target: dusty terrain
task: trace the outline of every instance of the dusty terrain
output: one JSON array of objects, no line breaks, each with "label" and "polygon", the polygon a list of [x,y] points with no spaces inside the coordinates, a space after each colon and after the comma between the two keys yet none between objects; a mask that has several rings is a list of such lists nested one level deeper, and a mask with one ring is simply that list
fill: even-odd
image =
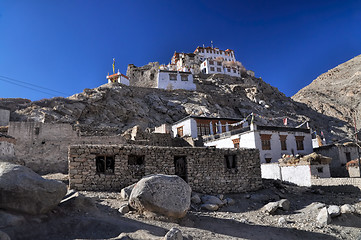
[{"label": "dusty terrain", "polygon": [[[182,232],[184,239],[325,239],[358,239],[361,235],[361,199],[360,190],[353,187],[311,188],[300,187],[284,184],[276,181],[266,180],[264,184],[264,188],[256,192],[226,195],[236,200],[236,204],[224,207],[214,212],[199,210],[195,204],[184,219],[174,220],[146,213],[140,213],[133,211],[123,215],[117,210],[126,202],[120,196],[119,192],[80,192],[86,197],[78,197],[62,204],[48,214],[40,216],[27,216],[12,227],[2,230],[15,239],[161,239],[173,227],[179,228]],[[319,227],[315,219],[319,211],[317,203],[341,205],[346,203],[351,204],[356,208],[357,213],[351,214],[346,214],[333,218],[331,223],[325,227]],[[290,211],[277,210],[275,214],[271,215],[264,213],[261,208],[267,203],[281,198],[287,198],[291,203]],[[66,175],[58,174],[52,174],[44,177],[60,179],[66,182]],[[284,218],[285,223],[279,223],[279,218]]]}]

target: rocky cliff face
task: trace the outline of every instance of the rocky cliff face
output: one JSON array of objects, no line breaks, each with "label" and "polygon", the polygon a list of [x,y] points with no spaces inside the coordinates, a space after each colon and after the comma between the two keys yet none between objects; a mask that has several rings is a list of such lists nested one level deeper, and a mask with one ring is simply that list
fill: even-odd
[{"label": "rocky cliff face", "polygon": [[361,54],[348,61],[332,69],[316,78],[311,84],[302,89],[292,97],[293,100],[304,103],[313,109],[320,113],[343,120],[351,124],[353,121],[353,115],[352,110],[357,110],[357,125],[361,127],[361,91],[360,87],[361,81]]},{"label": "rocky cliff face", "polygon": [[[311,109],[304,104],[295,102],[273,87],[266,83],[262,79],[247,75],[237,78],[223,75],[196,76],[195,81],[198,91],[174,90],[167,90],[127,86],[115,83],[103,85],[94,89],[86,89],[81,93],[65,98],[60,97],[20,104],[11,111],[11,121],[57,122],[68,123],[85,131],[97,129],[104,134],[111,133],[120,133],[138,124],[143,128],[151,128],[166,123],[172,123],[181,119],[188,115],[215,117],[243,118],[252,112],[264,116],[258,120],[265,124],[281,124],[282,120],[278,118],[278,122],[271,121],[270,118],[288,116],[290,124],[294,126],[306,120],[310,121],[311,127],[316,128],[320,127],[323,131],[329,132],[329,139],[343,137],[349,134],[349,128],[346,123],[335,118],[325,116]],[[1,99],[0,106],[5,102],[8,104],[11,99]]]}]

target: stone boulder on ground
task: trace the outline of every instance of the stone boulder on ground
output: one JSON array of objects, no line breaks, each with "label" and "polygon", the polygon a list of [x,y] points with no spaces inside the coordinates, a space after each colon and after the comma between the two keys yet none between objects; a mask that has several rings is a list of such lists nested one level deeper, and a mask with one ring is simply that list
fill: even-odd
[{"label": "stone boulder on ground", "polygon": [[221,206],[225,205],[224,204],[224,202],[217,197],[216,196],[208,195],[204,195],[201,197],[201,201],[205,204],[211,204]]},{"label": "stone boulder on ground", "polygon": [[60,202],[67,192],[67,188],[64,183],[53,180],[47,180],[26,167],[6,162],[0,162],[0,209],[17,211],[18,212],[36,215],[45,213],[57,206]]},{"label": "stone boulder on ground", "polygon": [[157,174],[155,175],[146,176],[136,183],[131,193],[129,200],[129,205],[134,208],[140,211],[148,211],[161,214],[169,217],[178,218],[184,217],[190,207],[191,199],[191,188],[183,179],[175,175],[167,175]]},{"label": "stone boulder on ground", "polygon": [[351,206],[353,205],[347,204],[345,204],[340,207],[341,213],[355,213],[356,211],[355,207]]},{"label": "stone boulder on ground", "polygon": [[277,202],[270,202],[263,207],[263,212],[270,214],[271,214],[275,213],[279,206],[279,203]]},{"label": "stone boulder on ground", "polygon": [[324,226],[330,223],[331,223],[331,218],[328,212],[327,207],[325,207],[321,209],[317,217],[317,222],[322,226]]},{"label": "stone boulder on ground", "polygon": [[132,184],[132,185],[126,187],[122,189],[121,188],[120,196],[125,200],[129,200],[129,198],[133,189],[135,185],[136,184]]},{"label": "stone boulder on ground", "polygon": [[336,217],[340,215],[341,214],[341,210],[339,206],[335,205],[330,205],[327,209],[328,213],[330,216],[331,217]]}]

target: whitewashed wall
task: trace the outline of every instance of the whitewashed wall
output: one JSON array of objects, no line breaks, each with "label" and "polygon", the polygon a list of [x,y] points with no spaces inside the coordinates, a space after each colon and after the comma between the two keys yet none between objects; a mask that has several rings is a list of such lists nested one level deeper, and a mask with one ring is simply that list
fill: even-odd
[{"label": "whitewashed wall", "polygon": [[311,186],[311,173],[310,166],[308,165],[302,165],[298,166],[285,166],[281,167],[281,171],[282,181],[288,182],[296,184],[300,186]]},{"label": "whitewashed wall", "polygon": [[[210,58],[214,59],[218,57],[223,57],[225,60],[230,61],[236,61],[235,55],[233,51],[232,53],[232,57],[231,55],[225,55],[227,54],[223,51],[218,49],[211,50],[213,51],[207,50],[209,51],[208,54],[206,49],[204,49],[203,53],[199,52],[197,52],[197,55],[202,59]],[[218,54],[215,52],[218,51]]]},{"label": "whitewashed wall", "polygon": [[[320,164],[318,165],[311,165],[310,170],[311,168],[311,175],[316,177],[323,178],[327,178],[331,177],[330,171],[329,164]],[[322,172],[317,171],[319,170],[317,169],[322,168]]]},{"label": "whitewashed wall", "polygon": [[[186,74],[188,77],[188,81],[182,81],[181,78],[181,74],[176,72],[175,73],[164,71],[158,71],[157,80],[157,88],[164,89],[170,89],[168,90],[176,89],[195,90],[196,90],[196,86],[193,81],[193,75],[191,74]],[[177,80],[170,80],[169,74],[177,74]]]},{"label": "whitewashed wall", "polygon": [[[266,131],[256,131],[255,138],[256,148],[260,150],[260,155],[261,163],[266,163],[265,157],[272,157],[271,162],[277,162],[281,158],[284,153],[289,155],[293,152],[296,156],[298,154],[305,155],[309,154],[313,152],[312,142],[312,138],[311,134],[290,132]],[[271,134],[271,150],[262,150],[262,144],[260,134]],[[304,136],[304,140],[303,142],[304,146],[304,150],[297,150],[295,135],[300,136]],[[279,135],[287,135],[286,142],[287,150],[281,150],[281,146],[280,139]]]},{"label": "whitewashed wall", "polygon": [[195,120],[191,118],[189,118],[172,126],[173,137],[176,137],[177,135],[177,128],[183,126],[183,136],[190,136],[193,138],[197,138],[197,124]]},{"label": "whitewashed wall", "polygon": [[261,174],[263,179],[267,179],[282,180],[281,172],[281,168],[280,168],[278,163],[270,163],[266,164],[261,164]]}]

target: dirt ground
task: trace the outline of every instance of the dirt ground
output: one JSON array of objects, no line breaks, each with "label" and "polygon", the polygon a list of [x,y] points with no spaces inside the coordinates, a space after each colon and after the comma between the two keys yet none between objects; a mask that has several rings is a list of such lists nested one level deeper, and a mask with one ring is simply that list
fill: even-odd
[{"label": "dirt ground", "polygon": [[[25,216],[24,220],[12,226],[1,230],[5,232],[13,239],[135,239],[162,239],[167,232],[173,227],[179,228],[182,232],[184,239],[275,239],[279,240],[288,239],[361,239],[361,198],[360,189],[349,186],[341,187],[306,188],[289,185],[276,181],[264,180],[264,187],[260,191],[238,194],[227,194],[226,197],[231,197],[237,202],[233,205],[223,207],[214,212],[202,210],[197,205],[193,205],[185,218],[174,220],[148,213],[139,213],[133,210],[123,215],[118,210],[125,202],[118,192],[94,192],[82,191],[80,196],[64,202],[48,214],[40,216]],[[317,203],[332,204],[340,206],[347,203],[353,205],[357,212],[353,214],[343,214],[332,219],[331,223],[324,227],[318,226],[316,218],[319,211]],[[289,211],[278,210],[272,215],[267,214],[262,211],[262,207],[268,202],[277,200],[287,198],[292,203]],[[66,175],[58,174],[52,174],[44,177],[66,181]],[[284,223],[279,223],[279,218],[284,218]]]}]

